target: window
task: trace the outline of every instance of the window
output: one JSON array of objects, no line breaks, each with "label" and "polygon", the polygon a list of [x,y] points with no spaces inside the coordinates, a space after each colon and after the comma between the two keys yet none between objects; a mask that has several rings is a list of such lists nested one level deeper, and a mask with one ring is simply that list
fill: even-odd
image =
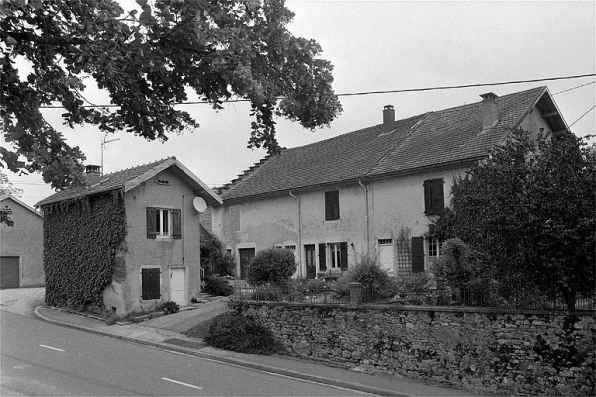
[{"label": "window", "polygon": [[440,256],[440,252],[442,248],[443,245],[443,241],[439,239],[431,237],[428,241],[428,249],[429,257],[430,259],[437,258]]},{"label": "window", "polygon": [[379,239],[378,241],[379,245],[392,245],[392,239]]},{"label": "window", "polygon": [[240,206],[236,205],[237,206],[230,206],[230,227],[231,231],[240,231],[241,227],[240,222]]},{"label": "window", "polygon": [[339,190],[334,191],[325,192],[325,221],[331,221],[340,219],[339,195]]},{"label": "window", "polygon": [[338,269],[347,270],[348,266],[347,243],[345,242],[338,243],[320,244],[319,249],[319,267],[320,271],[324,271],[328,269]]},{"label": "window", "polygon": [[288,249],[294,251],[296,250],[296,246],[294,245],[287,245],[283,248]]},{"label": "window", "polygon": [[425,211],[425,215],[429,216],[432,215],[439,215],[443,211],[444,205],[443,178],[435,179],[425,180],[423,184],[424,188]]},{"label": "window", "polygon": [[161,269],[157,268],[143,268],[141,271],[142,300],[153,300],[161,298],[160,287],[160,283]]},{"label": "window", "polygon": [[147,237],[153,239],[158,238],[156,237],[165,238],[170,237],[176,239],[181,239],[181,211],[178,209],[169,209],[153,208],[151,207],[147,209]]}]

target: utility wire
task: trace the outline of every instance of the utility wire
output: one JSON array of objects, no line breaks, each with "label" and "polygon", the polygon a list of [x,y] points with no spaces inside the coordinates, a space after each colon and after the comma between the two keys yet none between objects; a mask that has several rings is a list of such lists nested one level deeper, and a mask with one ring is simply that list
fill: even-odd
[{"label": "utility wire", "polygon": [[584,84],[574,87],[552,94],[553,96],[558,94],[574,90],[582,87],[596,83],[596,80],[585,84]]},{"label": "utility wire", "polygon": [[[469,88],[475,87],[504,85],[528,83],[545,81],[549,81],[573,79],[596,76],[593,72],[592,74],[553,77],[547,78],[524,80],[517,80],[500,82],[471,84],[448,86],[441,86],[417,88],[377,91],[370,91],[362,92],[337,94],[338,97],[343,96],[359,96],[394,93],[417,92],[441,90]],[[184,102],[174,103],[176,105],[210,104],[210,102],[204,101],[191,101],[189,102]],[[224,103],[249,102],[249,99],[235,99],[223,101]],[[82,106],[83,108],[92,107],[119,107],[119,105],[88,105]],[[48,109],[53,108],[64,108],[64,106],[41,106],[39,107]],[[581,87],[581,86],[573,88],[573,89]]]},{"label": "utility wire", "polygon": [[570,124],[568,128],[572,128],[571,127],[585,116],[596,107],[596,105],[594,105],[574,122],[571,125]]}]

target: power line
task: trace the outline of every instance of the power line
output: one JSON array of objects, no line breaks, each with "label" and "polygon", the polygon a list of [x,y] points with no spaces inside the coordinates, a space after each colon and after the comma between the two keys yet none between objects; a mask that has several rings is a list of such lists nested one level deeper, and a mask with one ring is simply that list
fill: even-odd
[{"label": "power line", "polygon": [[[553,77],[537,79],[504,81],[505,82],[482,83],[461,85],[447,86],[441,86],[403,89],[376,91],[368,91],[362,92],[337,94],[338,97],[373,95],[382,94],[394,93],[417,92],[469,88],[487,86],[493,86],[528,83],[546,81],[565,80],[596,76],[593,72],[592,74]],[[211,104],[206,101],[190,101],[176,103],[173,105],[184,105],[207,104]],[[103,107],[108,108],[121,106],[111,104],[109,105],[84,105],[83,108],[96,107]],[[224,101],[223,103],[249,102],[251,100],[245,99],[233,99]],[[57,108],[64,108],[64,106],[40,106],[40,108],[48,109]],[[579,86],[572,89],[582,87]],[[558,93],[565,92],[566,91],[562,91]]]},{"label": "power line", "polygon": [[596,105],[594,105],[574,122],[570,125],[569,124],[569,128],[570,128],[576,123],[579,121],[585,116],[592,110],[596,107]]},{"label": "power line", "polygon": [[558,94],[574,90],[582,87],[596,83],[596,80],[585,84],[584,84],[574,87],[552,94],[553,96]]}]

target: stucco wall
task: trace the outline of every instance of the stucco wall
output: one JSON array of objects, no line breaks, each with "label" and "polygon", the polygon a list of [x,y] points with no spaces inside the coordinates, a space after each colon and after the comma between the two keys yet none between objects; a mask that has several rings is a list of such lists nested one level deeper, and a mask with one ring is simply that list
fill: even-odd
[{"label": "stucco wall", "polygon": [[10,198],[6,198],[1,201],[0,205],[3,209],[7,205],[12,211],[10,217],[14,222],[14,226],[9,226],[5,223],[0,223],[0,256],[20,257],[20,287],[25,287],[40,286],[44,284],[45,280],[43,265],[43,218]]},{"label": "stucco wall", "polygon": [[246,313],[271,330],[284,344],[287,354],[342,365],[355,371],[388,373],[448,383],[490,392],[539,395],[548,394],[585,396],[594,394],[595,375],[596,325],[593,313],[568,313],[462,308],[407,308],[381,305],[356,307],[278,303],[251,303]]},{"label": "stucco wall", "polygon": [[[108,288],[104,294],[104,304],[108,307],[116,307],[118,314],[132,311],[149,310],[161,303],[171,300],[170,288],[171,270],[174,267],[185,269],[186,295],[184,304],[188,303],[192,297],[200,294],[200,237],[199,214],[192,205],[194,195],[191,189],[170,171],[166,170],[125,194],[125,205],[127,224],[127,235],[125,244],[120,252],[116,254],[116,260],[125,263],[125,274],[114,277],[112,288]],[[164,238],[148,239],[146,207],[154,207],[166,209],[181,209],[182,239]],[[141,301],[141,271],[144,267],[161,269],[160,289],[162,296],[161,300]],[[156,179],[169,181],[169,185],[155,184]]]}]

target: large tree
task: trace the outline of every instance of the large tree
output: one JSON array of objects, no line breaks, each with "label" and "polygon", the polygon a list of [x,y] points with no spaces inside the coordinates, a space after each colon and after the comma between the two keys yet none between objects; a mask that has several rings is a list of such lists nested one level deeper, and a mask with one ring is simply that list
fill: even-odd
[{"label": "large tree", "polygon": [[471,169],[466,176],[455,180],[451,205],[435,223],[433,233],[444,238],[458,237],[465,243],[482,252],[483,263],[477,263],[502,283],[508,283],[514,288],[525,286],[536,288],[544,293],[563,297],[571,310],[575,306],[576,296],[594,295],[595,273],[596,187],[596,157],[593,147],[588,146],[585,139],[579,138],[569,132],[557,132],[532,140],[527,132],[515,130],[505,144],[495,149],[488,158]]},{"label": "large tree", "polygon": [[[107,133],[124,130],[149,140],[166,140],[170,134],[197,127],[199,123],[174,105],[188,100],[186,88],[194,90],[199,97],[219,109],[225,100],[239,98],[250,101],[253,117],[249,147],[264,147],[272,154],[279,150],[275,135],[275,117],[285,117],[311,129],[327,125],[342,111],[332,87],[332,65],[319,57],[322,48],[314,41],[293,36],[285,27],[294,17],[281,0],[257,1],[157,0],[150,5],[147,0],[137,0],[138,8],[125,12],[115,0],[4,0],[0,8],[1,66],[1,112],[5,139],[9,146],[0,148],[2,165],[15,172],[42,172],[45,181],[58,189],[81,182],[83,154],[78,147],[70,147],[59,132],[44,119],[40,106],[57,104],[64,107],[63,119],[66,125],[94,124]],[[86,77],[93,77],[99,88],[107,91],[116,110],[94,106],[83,97]],[[15,66],[19,60],[30,64],[31,71],[24,77]]]}]

